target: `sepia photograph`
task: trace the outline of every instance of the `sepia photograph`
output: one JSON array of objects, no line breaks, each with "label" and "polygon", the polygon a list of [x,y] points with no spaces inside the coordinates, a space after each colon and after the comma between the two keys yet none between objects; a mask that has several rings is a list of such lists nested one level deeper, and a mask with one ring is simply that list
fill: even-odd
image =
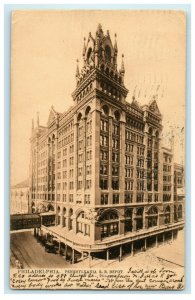
[{"label": "sepia photograph", "polygon": [[182,290],[185,286],[185,188],[186,74],[186,12],[181,10],[29,10],[12,10],[11,25],[11,109],[10,122],[11,126],[10,181],[10,288],[16,290]]}]

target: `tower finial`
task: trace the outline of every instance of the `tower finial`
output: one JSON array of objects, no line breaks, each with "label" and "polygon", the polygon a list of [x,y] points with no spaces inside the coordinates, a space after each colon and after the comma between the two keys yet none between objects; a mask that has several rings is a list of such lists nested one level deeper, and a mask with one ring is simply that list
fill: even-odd
[{"label": "tower finial", "polygon": [[84,40],[83,51],[83,56],[85,56],[86,50],[86,43],[85,45],[86,38],[84,36]]},{"label": "tower finial", "polygon": [[124,61],[124,54],[122,54],[122,59],[121,66],[121,70],[120,71],[123,76],[125,72]]},{"label": "tower finial", "polygon": [[97,27],[96,34],[97,35],[101,37],[103,34],[102,25],[99,23]]},{"label": "tower finial", "polygon": [[117,54],[118,50],[117,43],[116,37],[117,39],[117,34],[115,32],[115,39],[114,46],[114,50]]},{"label": "tower finial", "polygon": [[32,117],[32,131],[34,128],[34,119]]},{"label": "tower finial", "polygon": [[37,127],[39,127],[39,112],[37,112]]},{"label": "tower finial", "polygon": [[76,78],[78,78],[80,74],[79,71],[79,64],[78,66],[79,60],[77,58],[76,63],[77,61],[76,74]]}]

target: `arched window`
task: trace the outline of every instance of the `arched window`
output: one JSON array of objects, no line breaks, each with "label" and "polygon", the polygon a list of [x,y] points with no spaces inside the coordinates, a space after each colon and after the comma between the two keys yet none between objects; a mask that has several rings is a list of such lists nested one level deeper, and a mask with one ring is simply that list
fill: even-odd
[{"label": "arched window", "polygon": [[33,202],[32,201],[31,206],[32,213],[35,213],[35,209],[36,211],[35,207],[35,203]]},{"label": "arched window", "polygon": [[182,219],[183,217],[182,209],[182,205],[179,205],[178,210],[178,219]]},{"label": "arched window", "polygon": [[57,223],[59,226],[60,222],[60,207],[58,205],[57,212]]},{"label": "arched window", "polygon": [[117,111],[114,112],[114,117],[116,121],[119,121],[120,119],[120,113]]},{"label": "arched window", "polygon": [[91,108],[92,107],[88,106],[85,111],[85,115],[87,118],[90,117],[91,113],[90,115]]},{"label": "arched window", "polygon": [[169,224],[170,222],[170,206],[167,206],[165,210],[165,224]]},{"label": "arched window", "polygon": [[144,208],[139,208],[138,210],[137,208],[136,219],[136,230],[139,230],[143,228],[143,216]]},{"label": "arched window", "polygon": [[174,206],[174,221],[177,222],[178,220],[177,208],[175,204]]},{"label": "arched window", "polygon": [[65,227],[66,227],[66,208],[63,208],[62,215],[63,215],[62,222],[62,226]]},{"label": "arched window", "polygon": [[82,117],[82,114],[80,113],[79,112],[77,119],[77,120],[79,123]]},{"label": "arched window", "polygon": [[47,208],[48,208],[48,211],[54,211],[54,207],[53,206],[49,204]]},{"label": "arched window", "polygon": [[69,213],[69,230],[72,230],[73,228],[73,210],[74,209],[70,208]]},{"label": "arched window", "polygon": [[111,48],[107,45],[106,44],[105,51],[105,60],[109,62],[111,62]]},{"label": "arched window", "polygon": [[125,212],[125,232],[132,232],[132,226],[133,228],[132,223],[132,209],[126,209]]},{"label": "arched window", "polygon": [[117,212],[110,210],[103,213],[104,214],[100,217],[101,229],[101,238],[104,238],[109,237],[115,235],[117,235],[119,232],[119,217],[117,213]]},{"label": "arched window", "polygon": [[87,55],[87,62],[89,65],[90,61],[92,50],[91,46],[88,50]]},{"label": "arched window", "polygon": [[103,73],[104,71],[104,64],[102,64],[100,68]]},{"label": "arched window", "polygon": [[158,218],[158,211],[157,207],[153,206],[149,209],[148,214],[148,228],[152,227],[157,226]]},{"label": "arched window", "polygon": [[107,105],[104,105],[101,110],[102,114],[102,115],[107,116],[109,115],[109,109]]}]

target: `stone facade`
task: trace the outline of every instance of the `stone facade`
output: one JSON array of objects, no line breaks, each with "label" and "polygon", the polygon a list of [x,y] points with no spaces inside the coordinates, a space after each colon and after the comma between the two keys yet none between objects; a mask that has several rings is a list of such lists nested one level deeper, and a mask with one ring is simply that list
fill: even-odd
[{"label": "stone facade", "polygon": [[[116,38],[113,44],[108,31],[105,35],[100,24],[94,36],[90,33],[88,39],[84,41],[83,54],[83,66],[80,71],[77,65],[76,74],[76,88],[72,95],[75,104],[65,113],[58,113],[52,106],[49,115],[47,126],[41,126],[37,117],[37,126],[32,125],[30,173],[30,204],[33,212],[42,212],[53,211],[56,216],[56,228],[61,228],[65,239],[73,243],[77,250],[81,249],[85,250],[96,251],[150,236],[155,229],[156,234],[163,233],[167,228],[176,230],[183,226],[182,222],[174,224],[174,196],[173,173],[171,173],[171,187],[169,192],[171,196],[166,198],[167,191],[163,179],[164,174],[163,163],[165,152],[172,158],[171,150],[162,149],[162,116],[158,108],[156,96],[149,100],[148,105],[141,106],[134,97],[130,102],[126,100],[129,91],[125,86],[124,79],[125,73],[124,56],[119,70],[117,62],[118,48]],[[172,167],[170,172],[174,172]]]}]

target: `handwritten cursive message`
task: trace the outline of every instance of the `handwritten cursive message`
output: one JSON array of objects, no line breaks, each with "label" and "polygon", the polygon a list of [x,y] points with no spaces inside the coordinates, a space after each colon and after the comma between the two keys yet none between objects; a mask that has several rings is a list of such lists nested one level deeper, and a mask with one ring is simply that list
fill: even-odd
[{"label": "handwritten cursive message", "polygon": [[184,287],[184,277],[183,270],[179,269],[171,270],[166,268],[145,270],[141,268],[134,268],[130,268],[125,270],[103,269],[88,269],[84,270],[66,269],[24,269],[20,270],[16,269],[12,269],[10,275],[10,287],[13,289],[46,289],[50,290],[57,289],[75,289],[112,290],[118,290],[122,289],[129,290],[182,290]]}]

